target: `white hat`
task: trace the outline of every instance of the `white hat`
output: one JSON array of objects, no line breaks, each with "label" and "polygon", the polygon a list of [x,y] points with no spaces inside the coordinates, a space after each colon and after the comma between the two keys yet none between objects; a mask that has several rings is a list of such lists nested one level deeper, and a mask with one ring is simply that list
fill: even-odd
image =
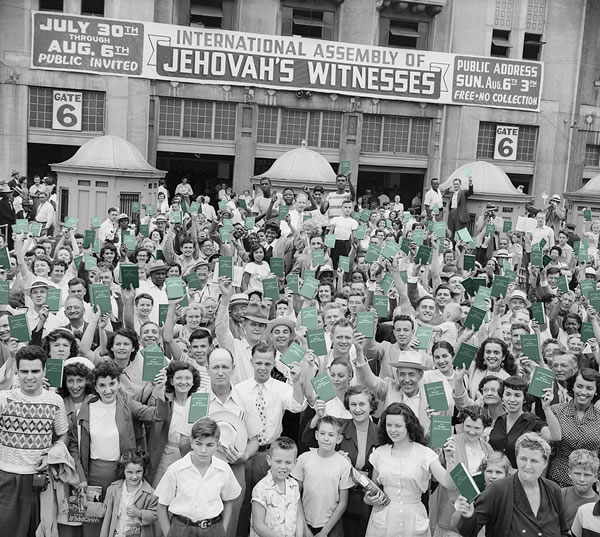
[{"label": "white hat", "polygon": [[390,362],[391,367],[397,367],[410,368],[420,370],[425,370],[429,369],[423,362],[422,356],[419,352],[415,351],[401,351],[399,354],[399,360],[395,362]]}]

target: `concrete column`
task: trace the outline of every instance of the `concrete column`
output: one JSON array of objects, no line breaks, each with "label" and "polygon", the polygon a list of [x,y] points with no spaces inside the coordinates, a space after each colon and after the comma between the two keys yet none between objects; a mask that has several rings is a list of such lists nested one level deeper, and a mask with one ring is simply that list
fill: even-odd
[{"label": "concrete column", "polygon": [[362,124],[362,113],[356,112],[344,113],[343,121],[342,142],[340,150],[340,166],[342,161],[350,161],[351,178],[353,185],[357,186],[361,144]]},{"label": "concrete column", "polygon": [[238,126],[235,143],[235,157],[233,179],[233,190],[239,195],[246,189],[251,189],[251,183],[250,178],[254,173],[254,161],[256,150],[256,130],[258,107],[254,104],[246,103],[238,105]]},{"label": "concrete column", "polygon": [[27,136],[28,114],[28,86],[3,83],[0,87],[0,102],[11,104],[5,107],[4,113],[0,114],[0,150],[0,180],[4,181],[10,178],[10,172],[15,169],[25,176],[27,169]]}]

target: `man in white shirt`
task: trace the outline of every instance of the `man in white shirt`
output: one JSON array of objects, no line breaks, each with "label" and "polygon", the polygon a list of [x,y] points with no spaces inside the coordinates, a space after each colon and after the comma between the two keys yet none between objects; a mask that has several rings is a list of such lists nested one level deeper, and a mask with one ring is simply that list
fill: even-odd
[{"label": "man in white shirt", "polygon": [[153,308],[149,316],[151,321],[158,324],[159,304],[167,304],[168,300],[165,283],[168,267],[163,260],[154,260],[146,269],[149,279],[141,282],[135,296],[144,293],[149,294],[154,299]]},{"label": "man in white shirt", "polygon": [[536,214],[536,221],[537,225],[532,232],[532,238],[531,242],[532,246],[538,243],[543,239],[547,242],[546,243],[543,248],[543,251],[549,250],[555,243],[555,238],[553,229],[550,227],[545,225],[546,221],[546,217],[544,212],[540,211]]},{"label": "man in white shirt", "polygon": [[117,231],[118,227],[117,222],[117,218],[119,213],[117,207],[110,207],[107,213],[108,217],[101,225],[98,231],[98,237],[100,240],[102,246],[107,241],[111,242],[115,242],[117,239]]},{"label": "man in white shirt", "polygon": [[[431,188],[425,193],[424,203],[428,218],[432,218],[432,216],[435,216],[434,220],[441,220],[443,211],[443,197],[441,192],[439,189],[439,185],[440,183],[438,178],[431,178]],[[439,209],[438,215],[433,215],[435,207]]]},{"label": "man in white shirt", "polygon": [[256,215],[256,222],[266,218],[268,209],[271,209],[272,212],[280,203],[278,195],[275,198],[271,190],[271,181],[267,178],[262,178],[260,182],[261,194],[254,199],[252,210]]},{"label": "man in white shirt", "polygon": [[35,219],[38,222],[42,224],[45,229],[49,229],[54,225],[55,221],[55,210],[52,204],[48,201],[46,192],[41,192],[37,195],[40,201],[40,205],[38,207]]},{"label": "man in white shirt", "polygon": [[28,310],[26,314],[28,325],[31,332],[42,330],[42,337],[44,337],[53,330],[60,327],[61,323],[53,313],[49,313],[48,308],[46,304],[47,292],[50,285],[46,279],[36,279],[27,291],[30,296],[32,306]]}]

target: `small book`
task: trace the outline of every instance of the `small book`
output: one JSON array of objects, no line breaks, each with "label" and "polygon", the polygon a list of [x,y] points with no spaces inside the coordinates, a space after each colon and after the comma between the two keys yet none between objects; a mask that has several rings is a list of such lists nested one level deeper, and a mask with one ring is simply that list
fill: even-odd
[{"label": "small book", "polygon": [[159,304],[158,307],[158,315],[159,327],[163,326],[166,319],[169,305],[167,304]]},{"label": "small book", "polygon": [[49,358],[46,362],[46,372],[45,376],[48,381],[49,385],[54,388],[61,388],[62,386],[64,366],[64,360],[60,359],[53,359]]},{"label": "small book", "polygon": [[417,265],[419,263],[426,264],[431,264],[433,250],[432,247],[427,246],[423,245],[420,245],[417,251],[414,261]]},{"label": "small book", "polygon": [[99,216],[95,216],[90,218],[90,227],[94,229],[99,228],[101,225],[101,219]]},{"label": "small book", "polygon": [[463,266],[464,270],[470,271],[475,269],[476,257],[475,255],[467,254],[465,254],[464,257],[463,262]]},{"label": "small book", "polygon": [[491,291],[491,297],[497,298],[501,297],[505,298],[507,295],[507,289],[511,281],[507,276],[500,275],[496,274],[494,277],[492,286]]},{"label": "small book", "polygon": [[523,355],[536,362],[540,362],[540,354],[539,343],[537,334],[520,334],[521,350]]},{"label": "small book", "polygon": [[326,234],[325,237],[324,242],[325,246],[329,247],[330,248],[334,248],[336,243],[336,239],[335,234]]},{"label": "small book", "polygon": [[449,409],[449,408],[443,381],[435,381],[437,382],[426,383],[424,384],[425,392],[429,408],[435,411],[444,411]]},{"label": "small book", "polygon": [[218,266],[218,274],[219,278],[224,277],[229,278],[227,279],[233,280],[233,256],[220,256]]},{"label": "small book", "polygon": [[344,160],[340,162],[339,174],[344,175],[348,174],[351,170],[351,161]]},{"label": "small book", "polygon": [[558,278],[558,280],[557,285],[559,290],[563,293],[568,293],[569,291],[568,282],[566,276],[567,275],[561,274]]},{"label": "small book", "polygon": [[122,236],[122,241],[125,246],[129,252],[131,252],[135,251],[136,247],[136,238],[132,235],[128,233]]},{"label": "small book", "polygon": [[120,273],[121,287],[125,289],[130,289],[131,284],[135,289],[139,288],[139,269],[137,265],[133,264],[120,264]]},{"label": "small book", "polygon": [[372,213],[372,210],[366,208],[362,210],[360,214],[360,220],[363,222],[368,222],[371,217]]},{"label": "small book", "polygon": [[478,347],[462,341],[454,357],[453,362],[453,366],[458,369],[464,366],[468,370],[478,350]]},{"label": "small book", "polygon": [[18,340],[16,341],[27,343],[31,338],[31,334],[28,325],[26,313],[13,315],[8,317],[11,338],[12,337]]},{"label": "small book", "polygon": [[378,260],[382,252],[382,247],[378,245],[371,242],[368,247],[367,251],[365,255],[365,262],[371,264]]},{"label": "small book", "polygon": [[140,203],[138,202],[132,202],[131,211],[132,214],[138,213],[140,209]]},{"label": "small book", "polygon": [[283,221],[289,213],[289,209],[290,209],[288,205],[280,205],[279,208],[278,213],[278,217],[279,221]]},{"label": "small book", "polygon": [[508,278],[511,283],[516,281],[518,275],[516,271],[507,268],[505,269],[504,270],[504,275]]},{"label": "small book", "polygon": [[582,322],[581,329],[581,341],[584,343],[588,341],[590,339],[595,337],[593,328],[593,324],[590,322]]},{"label": "small book", "polygon": [[219,231],[220,239],[223,244],[230,243],[231,241],[231,231],[230,229],[223,226],[224,227],[221,227]]},{"label": "small book", "polygon": [[84,235],[83,248],[85,249],[91,247],[96,237],[96,231],[93,229],[87,229],[85,230],[84,231]]},{"label": "small book", "polygon": [[593,221],[592,220],[592,210],[590,209],[586,209],[583,211],[584,215],[584,221],[589,222]]},{"label": "small book", "polygon": [[283,258],[276,257],[272,257],[269,261],[270,271],[278,277],[282,278],[284,275],[284,262]]},{"label": "small book", "polygon": [[102,284],[89,284],[89,291],[90,301],[92,305],[98,306],[98,307],[102,313],[106,313],[112,311],[111,296],[111,292],[110,288],[106,285]]},{"label": "small book", "polygon": [[325,261],[325,254],[324,250],[319,248],[320,249],[316,249],[312,250],[312,262],[313,266],[318,267],[324,265]]},{"label": "small book", "polygon": [[29,227],[29,231],[33,237],[39,237],[41,236],[43,227],[41,223],[37,222],[30,222]]},{"label": "small book", "polygon": [[438,238],[442,243],[446,237],[447,226],[445,222],[435,221],[437,222],[433,222],[433,226],[432,231]]},{"label": "small book", "polygon": [[91,255],[84,255],[84,268],[89,271],[97,266],[97,259],[95,256]]},{"label": "small book", "polygon": [[145,209],[145,212],[146,216],[153,216],[154,214],[154,206],[151,204],[147,204],[144,209]]},{"label": "small book", "polygon": [[392,274],[388,272],[384,275],[384,277],[379,284],[381,288],[384,293],[388,293],[393,285],[394,285],[394,279]]},{"label": "small book", "polygon": [[262,280],[263,290],[263,295],[265,298],[269,298],[275,302],[279,300],[280,298],[279,288],[279,284],[277,278],[267,278]]},{"label": "small book", "polygon": [[473,239],[470,234],[467,228],[463,228],[459,230],[458,229],[457,234],[459,239],[466,243],[470,243]]},{"label": "small book", "polygon": [[495,232],[495,225],[492,223],[488,223],[487,225],[486,223],[485,235],[488,236],[493,236]]},{"label": "small book", "polygon": [[364,335],[365,338],[372,339],[375,337],[375,326],[376,324],[375,313],[371,311],[367,312],[358,312],[356,315],[356,331]]},{"label": "small book", "polygon": [[466,499],[468,503],[472,503],[474,500],[481,492],[474,480],[463,463],[458,463],[457,466],[450,471],[450,475],[460,494],[462,496]]},{"label": "small book", "polygon": [[286,278],[286,282],[287,286],[291,289],[294,294],[299,294],[299,275],[297,274],[288,274]]},{"label": "small book", "polygon": [[6,270],[10,270],[11,266],[10,267],[10,262],[8,248],[6,247],[2,247],[4,248],[0,248],[0,266],[6,269]]},{"label": "small book", "polygon": [[308,347],[312,351],[318,356],[326,356],[328,355],[325,337],[325,333],[323,328],[308,329],[306,334]]},{"label": "small book", "polygon": [[325,402],[328,402],[336,397],[336,393],[330,378],[327,372],[325,372],[311,379],[311,383],[317,395],[317,398]]},{"label": "small book", "polygon": [[600,312],[600,290],[594,289],[592,289],[588,294],[588,299],[590,303],[591,307],[592,306],[596,312]]},{"label": "small book", "polygon": [[512,221],[508,220],[505,220],[503,223],[503,232],[506,233],[512,231]]},{"label": "small book", "polygon": [[61,294],[62,289],[58,288],[49,287],[47,290],[46,299],[46,304],[50,312],[57,312],[60,310]]},{"label": "small book", "polygon": [[400,242],[400,251],[408,255],[409,254],[411,241],[410,242],[407,238],[403,237]]},{"label": "small book", "polygon": [[487,288],[487,282],[486,278],[473,278],[472,281],[472,285],[474,293],[478,293],[481,289],[486,290],[483,292],[487,293],[486,298],[489,298],[491,295],[491,288]]},{"label": "small book", "polygon": [[184,277],[184,278],[190,290],[191,289],[200,290],[203,288],[203,284],[200,279],[199,276],[196,272],[192,272],[188,274]]},{"label": "small book", "polygon": [[532,249],[531,258],[531,264],[534,266],[542,268],[543,266],[543,256],[542,252],[538,250],[534,252]]},{"label": "small book", "polygon": [[358,240],[364,240],[366,237],[367,229],[367,225],[365,224],[360,224],[356,230],[356,236]]},{"label": "small book", "polygon": [[97,237],[96,237],[93,242],[92,246],[92,250],[94,254],[99,255],[101,250],[101,242],[99,238]]},{"label": "small book", "polygon": [[155,342],[142,350],[141,353],[143,357],[143,365],[142,380],[145,382],[149,382],[153,381],[159,371],[163,369],[167,363],[164,353],[160,347]]},{"label": "small book", "polygon": [[342,269],[343,272],[348,273],[350,272],[350,262],[349,257],[345,256],[339,256],[338,261],[338,267]]},{"label": "small book", "polygon": [[417,229],[413,230],[413,242],[420,246],[424,244],[424,233],[425,233],[423,229]]},{"label": "small book", "polygon": [[218,207],[219,211],[224,212],[225,212],[228,210],[227,206],[227,202],[224,200],[222,200],[218,202]]},{"label": "small book", "polygon": [[157,260],[161,260],[166,261],[163,253],[162,249],[156,249],[155,254]]},{"label": "small book", "polygon": [[589,299],[589,296],[591,292],[595,290],[595,282],[594,282],[590,280],[583,280],[578,283],[583,296]]},{"label": "small book", "polygon": [[254,216],[247,216],[245,220],[245,225],[248,230],[253,230],[256,224],[256,217]]},{"label": "small book", "polygon": [[467,317],[464,322],[464,326],[468,328],[473,327],[475,331],[479,330],[484,319],[486,315],[486,311],[476,307],[472,306],[469,311]]},{"label": "small book", "polygon": [[415,336],[418,340],[419,344],[417,349],[421,349],[425,350],[429,349],[433,336],[433,327],[424,325],[422,325],[417,327],[415,334]]},{"label": "small book", "polygon": [[375,294],[373,297],[373,306],[376,311],[378,318],[387,318],[389,315],[389,300],[387,295],[379,295]]},{"label": "small book", "polygon": [[280,361],[289,367],[294,363],[300,362],[303,358],[307,351],[305,349],[295,342],[292,342],[291,344],[281,356]]},{"label": "small book", "polygon": [[165,279],[165,286],[168,299],[177,299],[183,297],[185,294],[185,289],[183,279],[180,277],[170,277]]},{"label": "small book", "polygon": [[189,209],[189,213],[192,214],[199,213],[200,211],[200,203],[196,201],[194,201],[190,203]]},{"label": "small book", "polygon": [[29,221],[26,219],[16,219],[16,223],[12,225],[12,230],[13,232],[18,234],[19,233],[27,234],[29,230]]},{"label": "small book", "polygon": [[79,222],[79,218],[74,217],[70,216],[67,216],[64,221],[64,225],[69,229],[73,229],[76,228]]},{"label": "small book", "polygon": [[524,216],[519,216],[517,220],[516,227],[516,231],[527,232],[532,233],[537,225],[537,221],[533,218],[529,218]]},{"label": "small book", "polygon": [[246,201],[243,199],[239,199],[238,202],[238,206],[243,209],[246,210],[248,210],[248,207]]},{"label": "small book", "polygon": [[538,366],[536,366],[529,385],[528,393],[537,397],[543,398],[545,389],[552,387],[555,377],[555,373],[548,369]]},{"label": "small book", "polygon": [[472,296],[474,295],[473,286],[473,277],[469,277],[461,281],[461,283],[468,295]]},{"label": "small book", "polygon": [[452,434],[452,416],[431,415],[430,425],[429,446],[432,448],[443,448],[443,447]]},{"label": "small book", "polygon": [[400,244],[392,239],[388,239],[386,242],[384,247],[381,253],[382,256],[389,260],[393,259],[400,251]]},{"label": "small book", "polygon": [[543,302],[533,302],[531,307],[533,319],[541,326],[547,324],[545,313],[545,308]]},{"label": "small book", "polygon": [[202,392],[196,392],[191,395],[190,401],[190,405],[188,417],[188,423],[194,423],[199,420],[208,416],[209,412],[210,398],[210,394]]},{"label": "small book", "polygon": [[320,284],[319,280],[312,278],[305,278],[302,286],[300,290],[300,295],[310,300],[314,298],[317,292],[318,288]]},{"label": "small book", "polygon": [[316,306],[309,306],[301,309],[301,325],[310,330],[318,328],[318,312]]},{"label": "small book", "polygon": [[10,281],[6,280],[4,281],[0,281],[0,304],[4,305],[8,305],[9,303],[10,291]]}]

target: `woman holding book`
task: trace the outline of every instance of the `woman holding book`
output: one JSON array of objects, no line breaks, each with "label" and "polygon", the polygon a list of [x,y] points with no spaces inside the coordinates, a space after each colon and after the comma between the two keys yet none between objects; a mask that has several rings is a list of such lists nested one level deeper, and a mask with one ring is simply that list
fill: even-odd
[{"label": "woman holding book", "polygon": [[527,432],[516,441],[517,472],[510,476],[493,482],[474,502],[469,504],[464,496],[459,496],[454,505],[461,517],[458,523],[459,534],[465,537],[476,537],[481,529],[485,528],[486,537],[519,537],[526,535],[549,537],[566,537],[570,535],[566,519],[560,486],[542,476],[547,466],[551,451],[550,444],[537,433]]},{"label": "woman holding book", "polygon": [[506,343],[501,339],[494,337],[488,337],[480,346],[474,359],[469,369],[467,385],[470,397],[475,398],[480,382],[484,377],[492,375],[499,377],[503,380],[512,375],[517,375],[517,368],[514,358],[510,352]]}]

